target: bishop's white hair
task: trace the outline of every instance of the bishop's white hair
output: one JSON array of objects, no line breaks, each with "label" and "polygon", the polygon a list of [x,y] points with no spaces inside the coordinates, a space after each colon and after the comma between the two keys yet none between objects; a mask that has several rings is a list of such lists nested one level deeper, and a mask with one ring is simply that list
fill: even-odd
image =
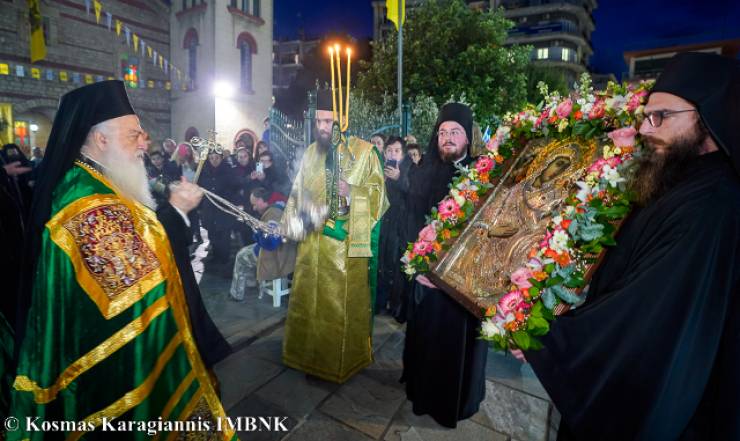
[{"label": "bishop's white hair", "polygon": [[109,148],[105,149],[97,160],[104,166],[103,173],[111,182],[122,197],[135,200],[152,209],[156,209],[156,203],[150,191],[147,173],[142,156],[131,157],[125,153],[123,148],[117,141],[116,133],[118,129],[111,119],[100,123],[92,127],[87,137],[83,150],[89,150],[93,144],[93,137],[96,132],[100,132],[107,138]]}]

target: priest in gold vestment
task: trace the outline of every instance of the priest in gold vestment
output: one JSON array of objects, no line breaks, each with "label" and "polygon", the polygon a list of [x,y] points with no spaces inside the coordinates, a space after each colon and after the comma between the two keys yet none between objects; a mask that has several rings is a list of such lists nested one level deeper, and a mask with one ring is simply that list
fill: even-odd
[{"label": "priest in gold vestment", "polygon": [[19,426],[7,427],[6,439],[112,439],[145,440],[154,434],[141,424],[161,422],[154,430],[160,439],[172,439],[180,432],[188,432],[188,439],[236,439],[229,425],[218,430],[217,421],[226,416],[207,369],[231,350],[205,312],[187,260],[181,265],[182,236],[175,232],[188,231],[186,213],[197,205],[203,195],[195,185],[184,182],[173,188],[169,201],[155,213],[143,162],[148,139],[131,106],[122,81],[105,81],[79,88],[63,96],[49,138],[46,161],[42,166],[30,219],[30,250],[22,276],[24,313],[16,328],[19,345],[18,362],[12,387],[9,415],[19,419]]},{"label": "priest in gold vestment", "polygon": [[[306,149],[283,218],[285,224],[299,217],[307,204],[324,204],[330,207],[326,224],[307,234],[299,245],[287,318],[283,348],[283,360],[286,365],[326,380],[341,383],[372,362],[372,346],[371,337],[372,307],[369,281],[373,229],[387,208],[382,166],[377,152],[372,144],[354,137],[340,143],[335,149],[331,144],[333,120],[331,94],[327,91],[319,90],[316,117],[317,140]],[[348,202],[344,215],[340,206],[342,201]]]}]

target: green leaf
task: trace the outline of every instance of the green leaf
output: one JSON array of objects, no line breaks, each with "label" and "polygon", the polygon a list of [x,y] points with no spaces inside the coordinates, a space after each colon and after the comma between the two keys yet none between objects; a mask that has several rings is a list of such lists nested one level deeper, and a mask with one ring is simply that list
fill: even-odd
[{"label": "green leaf", "polygon": [[547,320],[549,322],[554,320],[556,318],[550,309],[544,309],[543,312],[543,318]]},{"label": "green leaf", "polygon": [[534,287],[540,289],[540,290],[545,288],[545,284],[544,283],[533,278],[528,279],[528,280],[533,286]]},{"label": "green leaf", "polygon": [[538,336],[544,335],[548,333],[550,328],[548,321],[541,317],[530,316],[528,320],[527,328],[531,335]]},{"label": "green leaf", "polygon": [[555,265],[551,263],[544,266],[544,272],[548,273],[549,274],[553,272],[555,268]]},{"label": "green leaf", "polygon": [[[528,291],[530,296],[533,298],[534,298],[538,297],[540,293],[540,289],[538,287],[534,286],[531,286]],[[541,307],[541,303],[539,301],[535,306],[535,307],[539,304]]]},{"label": "green leaf", "polygon": [[546,287],[551,287],[560,284],[564,281],[563,277],[559,276],[555,276],[555,277],[548,278],[546,282]]},{"label": "green leaf", "polygon": [[530,340],[529,350],[539,350],[543,348],[543,346],[539,339],[535,338],[536,337],[531,337]]},{"label": "green leaf", "polygon": [[565,286],[572,289],[579,288],[583,287],[585,285],[585,281],[582,277],[578,276],[573,276],[565,282]]},{"label": "green leaf", "polygon": [[537,301],[533,306],[531,310],[530,311],[531,316],[534,316],[541,317],[544,308],[541,302]]},{"label": "green leaf", "polygon": [[530,346],[531,339],[529,334],[526,331],[520,330],[513,333],[512,337],[518,348],[524,350],[528,350]]}]

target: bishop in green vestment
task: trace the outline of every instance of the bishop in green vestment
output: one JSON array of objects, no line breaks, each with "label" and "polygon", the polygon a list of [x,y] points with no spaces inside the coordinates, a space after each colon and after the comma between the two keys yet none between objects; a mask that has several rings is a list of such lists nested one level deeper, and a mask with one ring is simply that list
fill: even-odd
[{"label": "bishop in green vestment", "polygon": [[[337,148],[332,147],[331,138],[332,117],[331,96],[327,91],[319,91],[317,111],[317,141],[309,146],[304,154],[283,218],[286,224],[301,216],[301,211],[306,204],[325,204],[331,208],[326,225],[308,233],[298,248],[287,318],[283,348],[283,360],[286,365],[326,380],[341,383],[372,362],[372,344],[371,339],[372,307],[370,285],[370,259],[373,255],[371,244],[373,229],[388,207],[384,184],[383,171],[379,158],[372,144],[354,137],[342,142]],[[349,201],[349,213],[345,215],[337,214],[337,202],[341,196]]]},{"label": "bishop in green vestment", "polygon": [[[20,420],[17,430],[6,432],[7,439],[113,439],[148,440],[154,434],[138,422],[160,422],[154,431],[160,439],[173,439],[181,432],[187,432],[189,439],[233,439],[237,437],[228,424],[217,425],[226,416],[197,344],[188,304],[168,234],[152,209],[142,158],[146,147],[146,135],[128,101],[122,81],[107,81],[76,89],[62,98],[52,131],[32,213],[31,228],[38,227],[37,238],[30,243],[35,255],[31,271],[27,310],[15,377],[12,385],[10,414]],[[202,195],[191,183],[173,190],[172,208],[183,216],[196,205]],[[58,422],[55,431],[44,431],[43,423]]]}]

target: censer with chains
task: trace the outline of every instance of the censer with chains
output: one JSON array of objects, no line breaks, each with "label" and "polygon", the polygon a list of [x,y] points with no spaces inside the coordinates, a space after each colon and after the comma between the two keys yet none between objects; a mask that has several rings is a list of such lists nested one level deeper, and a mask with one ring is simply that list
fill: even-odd
[{"label": "censer with chains", "polygon": [[[327,211],[327,206],[308,203],[302,208],[300,219],[288,219],[287,223],[281,224],[273,222],[266,223],[258,219],[224,198],[210,191],[200,187],[207,199],[218,209],[234,217],[239,221],[247,224],[256,232],[260,232],[265,235],[280,236],[282,241],[286,242],[288,238],[300,241],[307,233],[311,226],[321,224],[326,217]],[[215,141],[215,132],[211,132],[211,139],[206,139],[195,137],[191,138],[190,143],[198,155],[198,165],[192,183],[196,184],[210,152],[223,154],[223,147]]]}]

